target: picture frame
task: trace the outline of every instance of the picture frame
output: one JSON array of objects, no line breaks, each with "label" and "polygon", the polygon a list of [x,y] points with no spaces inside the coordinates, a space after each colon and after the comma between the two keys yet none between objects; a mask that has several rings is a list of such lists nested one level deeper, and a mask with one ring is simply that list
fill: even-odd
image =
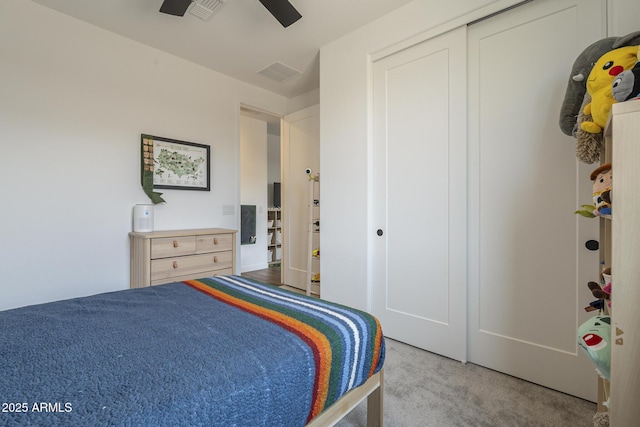
[{"label": "picture frame", "polygon": [[210,191],[210,146],[202,144],[143,134],[141,138],[142,152],[143,173],[152,174],[153,180],[153,189],[168,189]]}]

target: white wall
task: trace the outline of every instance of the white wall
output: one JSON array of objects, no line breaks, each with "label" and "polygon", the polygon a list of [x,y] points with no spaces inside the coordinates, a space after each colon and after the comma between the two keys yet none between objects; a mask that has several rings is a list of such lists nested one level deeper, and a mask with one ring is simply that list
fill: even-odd
[{"label": "white wall", "polygon": [[240,255],[241,261],[240,272],[251,271],[267,268],[267,229],[266,225],[267,217],[267,193],[266,189],[267,177],[267,123],[253,118],[241,116],[241,125],[240,141],[241,151],[241,205],[256,205],[256,244],[243,244],[240,248]]},{"label": "white wall", "polygon": [[[371,189],[370,162],[371,125],[370,113],[371,67],[372,61],[401,48],[409,46],[518,3],[520,0],[462,0],[438,3],[435,9],[431,0],[417,0],[321,48],[320,87],[321,112],[320,149],[323,182],[322,227],[322,296],[327,299],[367,310],[370,275],[369,269],[370,241],[379,225],[371,224],[368,200]],[[638,29],[637,18],[640,14],[638,2],[634,0],[611,0],[610,7],[614,14],[609,23],[619,36]]]},{"label": "white wall", "polygon": [[293,98],[289,98],[287,106],[287,113],[289,114],[294,113],[308,107],[319,104],[320,89],[316,89],[306,93]]},{"label": "white wall", "polygon": [[518,2],[513,0],[507,1],[472,0],[441,2],[434,9],[432,0],[417,0],[321,48],[320,89],[321,108],[320,149],[323,199],[322,204],[322,294],[323,298],[367,310],[369,240],[377,226],[368,222],[368,194],[370,190],[369,163],[370,122],[369,103],[371,55],[377,55],[394,44],[410,44],[449,30]]},{"label": "white wall", "polygon": [[[155,229],[209,227],[237,228],[239,224],[239,149],[240,103],[257,105],[275,113],[285,114],[288,99],[257,88],[24,0],[3,0],[0,22],[0,146],[2,162],[0,171],[0,309],[129,288],[129,250],[127,233],[131,230],[131,211],[134,204],[150,202],[140,186],[140,134],[143,133],[211,145],[211,192],[165,190],[163,196],[168,203],[155,208]],[[234,205],[236,215],[223,215],[222,205]]]},{"label": "white wall", "polygon": [[608,32],[610,36],[622,36],[636,31],[640,31],[640,3],[636,0],[608,0]]}]

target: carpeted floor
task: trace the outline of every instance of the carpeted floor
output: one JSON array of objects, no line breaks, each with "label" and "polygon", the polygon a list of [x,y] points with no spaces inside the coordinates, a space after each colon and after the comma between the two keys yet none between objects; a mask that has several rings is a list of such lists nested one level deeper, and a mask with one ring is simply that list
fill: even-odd
[{"label": "carpeted floor", "polygon": [[[596,409],[596,404],[469,363],[465,364],[388,339],[384,379],[384,425],[392,427],[481,427],[524,427],[528,426],[563,427],[593,427],[593,419]],[[366,400],[338,423],[338,427],[366,427]]]}]

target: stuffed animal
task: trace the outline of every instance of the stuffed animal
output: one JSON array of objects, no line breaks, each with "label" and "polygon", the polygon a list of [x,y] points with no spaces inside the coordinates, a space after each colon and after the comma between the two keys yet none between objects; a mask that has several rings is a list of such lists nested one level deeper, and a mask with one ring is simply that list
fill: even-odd
[{"label": "stuffed animal", "polygon": [[627,46],[621,48],[615,49],[606,53],[600,57],[592,69],[587,80],[587,91],[592,99],[591,103],[587,104],[584,109],[584,114],[590,114],[593,118],[593,122],[589,123],[585,122],[581,123],[581,128],[587,132],[596,134],[601,133],[605,126],[610,113],[611,105],[616,102],[612,93],[612,85],[617,76],[625,70],[630,70],[638,60],[638,46]]},{"label": "stuffed animal", "polygon": [[577,58],[572,67],[560,112],[559,123],[563,134],[576,137],[576,155],[583,162],[590,164],[599,160],[602,134],[594,134],[583,131],[580,126],[583,121],[592,122],[591,116],[583,113],[584,106],[591,101],[584,98],[588,95],[586,88],[586,78],[590,73],[595,63],[602,55],[611,50],[626,46],[640,45],[640,30],[621,37],[609,37],[596,41],[583,50]]},{"label": "stuffed animal", "polygon": [[578,114],[577,126],[576,126],[574,135],[576,139],[576,157],[583,162],[587,164],[592,164],[599,161],[603,146],[603,134],[601,133],[595,134],[584,131],[581,127],[583,122],[593,122],[592,116],[584,113],[584,107],[591,102],[591,97],[587,92],[584,97],[584,101]]},{"label": "stuffed animal", "polygon": [[640,43],[640,30],[621,37],[610,37],[599,40],[586,47],[579,55],[574,62],[570,73],[568,82],[560,112],[559,122],[562,132],[569,136],[574,135],[577,122],[577,117],[584,99],[586,92],[586,79],[598,59],[607,52],[621,47],[639,45]]},{"label": "stuffed animal", "polygon": [[611,325],[609,316],[594,316],[578,327],[578,344],[586,353],[588,357],[596,366],[601,375],[605,378],[610,379],[611,353],[610,343],[611,333]]},{"label": "stuffed animal", "polygon": [[595,208],[592,213],[597,216],[606,215],[611,215],[612,191],[612,168],[611,163],[606,163],[597,168],[591,173],[590,178],[594,183],[593,186],[593,200]]},{"label": "stuffed animal", "polygon": [[605,309],[605,302],[610,308],[611,304],[611,267],[605,267],[600,274],[600,284],[593,281],[588,282],[588,286],[593,296],[598,299],[590,303],[584,310],[588,312],[597,310],[601,311]]},{"label": "stuffed animal", "polygon": [[593,182],[593,189],[592,193],[593,200],[593,204],[585,204],[581,205],[581,209],[575,211],[574,213],[589,218],[594,218],[598,216],[611,215],[612,193],[612,170],[611,163],[606,163],[591,172],[590,178]]},{"label": "stuffed animal", "polygon": [[632,69],[624,71],[618,75],[612,84],[612,94],[614,99],[618,102],[623,102],[631,99],[640,98],[640,62],[637,62]]},{"label": "stuffed animal", "polygon": [[591,281],[589,283],[588,281],[588,286],[591,291],[593,296],[598,299],[609,299],[610,297],[610,293],[604,290],[598,283]]}]

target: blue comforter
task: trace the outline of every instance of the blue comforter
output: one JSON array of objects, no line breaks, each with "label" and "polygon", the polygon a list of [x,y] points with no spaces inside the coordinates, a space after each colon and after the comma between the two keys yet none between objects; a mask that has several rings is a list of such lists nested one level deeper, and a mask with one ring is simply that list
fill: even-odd
[{"label": "blue comforter", "polygon": [[[148,426],[302,426],[351,388],[359,386],[382,367],[384,359],[384,342],[377,320],[365,313],[285,291],[235,276],[229,276],[122,291],[8,310],[0,314],[0,425],[85,426],[115,425]],[[322,348],[323,337],[332,344],[330,348]]]}]

